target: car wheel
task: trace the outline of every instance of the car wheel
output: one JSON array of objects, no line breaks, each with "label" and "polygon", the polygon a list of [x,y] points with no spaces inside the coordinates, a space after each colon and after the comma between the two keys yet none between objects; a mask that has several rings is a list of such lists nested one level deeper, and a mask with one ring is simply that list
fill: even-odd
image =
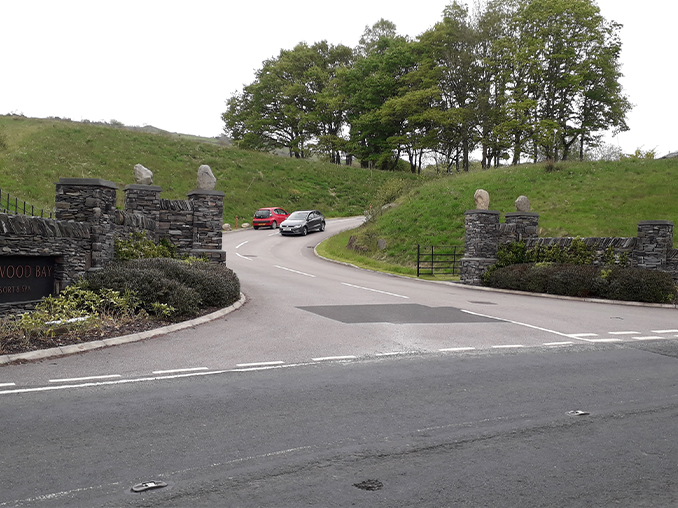
[{"label": "car wheel", "polygon": [[301,234],[302,236],[306,236],[308,232],[308,230],[306,226],[305,225],[302,229]]},{"label": "car wheel", "polygon": [[275,221],[274,220],[271,226],[272,229],[277,229],[277,222]]},{"label": "car wheel", "polygon": [[253,226],[254,231],[255,230],[258,230],[259,227],[257,226]]},{"label": "car wheel", "polygon": [[324,221],[323,221],[320,226],[320,230],[321,232],[325,230],[326,225]]}]

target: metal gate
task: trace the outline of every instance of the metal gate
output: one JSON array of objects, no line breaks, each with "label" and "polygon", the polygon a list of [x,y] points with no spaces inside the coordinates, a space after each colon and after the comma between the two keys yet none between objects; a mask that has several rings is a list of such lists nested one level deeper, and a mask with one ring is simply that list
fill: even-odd
[{"label": "metal gate", "polygon": [[441,274],[452,275],[459,274],[459,262],[462,256],[461,248],[458,250],[457,246],[424,246],[417,244],[417,278],[422,274],[431,274],[429,275]]}]

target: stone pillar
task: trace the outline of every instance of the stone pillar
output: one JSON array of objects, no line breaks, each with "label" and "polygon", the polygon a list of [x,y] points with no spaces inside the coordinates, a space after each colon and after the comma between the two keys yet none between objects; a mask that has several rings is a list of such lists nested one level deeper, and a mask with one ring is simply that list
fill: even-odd
[{"label": "stone pillar", "polygon": [[496,262],[499,239],[499,211],[480,210],[465,211],[465,249],[464,256],[461,261],[461,282],[467,284],[480,285],[482,275],[488,267]]},{"label": "stone pillar", "polygon": [[211,262],[224,263],[226,259],[226,252],[222,250],[222,238],[223,204],[225,193],[221,191],[202,189],[196,189],[188,193],[188,198],[193,208],[193,246],[191,253],[197,256],[206,255]]},{"label": "stone pillar", "polygon": [[539,238],[538,237],[539,214],[531,212],[513,212],[505,214],[505,220],[500,237],[499,242],[501,244]]},{"label": "stone pillar", "polygon": [[664,270],[667,265],[667,256],[673,248],[673,231],[674,225],[671,221],[658,220],[654,221],[642,221],[638,223],[638,229],[636,246],[632,254],[632,262],[633,266],[650,270]]},{"label": "stone pillar", "polygon": [[114,218],[118,186],[112,182],[101,179],[75,178],[61,178],[56,184],[55,206],[56,212],[56,219],[68,221],[85,222],[90,224],[90,237],[92,242],[91,269],[99,269],[114,258],[114,243],[115,233]]},{"label": "stone pillar", "polygon": [[131,213],[139,213],[147,216],[157,222],[159,220],[160,206],[160,194],[162,190],[159,186],[136,184],[132,184],[126,186],[123,190],[125,194],[124,203],[125,211]]}]

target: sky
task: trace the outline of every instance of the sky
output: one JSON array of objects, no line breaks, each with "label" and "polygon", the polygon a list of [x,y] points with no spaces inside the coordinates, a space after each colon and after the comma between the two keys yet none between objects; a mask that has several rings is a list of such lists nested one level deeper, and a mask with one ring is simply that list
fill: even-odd
[{"label": "sky", "polygon": [[[418,0],[414,2],[394,2],[390,0],[343,0],[337,3],[314,0],[73,0],[0,0],[3,23],[0,32],[0,114],[21,114],[35,118],[58,117],[74,120],[107,121],[115,120],[131,126],[151,125],[168,131],[210,137],[222,135],[226,100],[253,80],[263,61],[303,41],[311,44],[321,41],[355,47],[366,26],[371,26],[382,17],[395,23],[398,33],[414,38],[438,22],[449,0]],[[626,119],[630,130],[605,140],[628,153],[655,149],[658,157],[678,150],[678,135],[673,125],[678,113],[676,86],[678,71],[673,58],[678,45],[673,34],[678,14],[677,0],[597,0],[604,18],[621,23],[623,88],[634,107]]]}]

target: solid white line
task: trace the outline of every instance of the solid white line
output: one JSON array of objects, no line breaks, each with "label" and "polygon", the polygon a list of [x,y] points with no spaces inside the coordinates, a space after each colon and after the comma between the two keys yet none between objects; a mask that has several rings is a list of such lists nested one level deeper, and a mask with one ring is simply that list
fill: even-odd
[{"label": "solid white line", "polygon": [[672,329],[670,330],[651,330],[651,333],[661,334],[674,333],[678,333],[678,329]]},{"label": "solid white line", "polygon": [[[607,332],[611,335],[636,335],[640,333],[641,332],[631,331],[618,331],[616,332]],[[656,333],[658,332],[654,332],[652,333]]]},{"label": "solid white line", "polygon": [[450,352],[467,351],[474,350],[477,348],[473,347],[457,347],[453,348],[445,348],[437,350],[440,352]]},{"label": "solid white line", "polygon": [[245,241],[239,244],[235,247],[237,249],[242,246],[248,243],[248,241]]},{"label": "solid white line", "polygon": [[302,272],[287,268],[277,265],[273,265],[277,268],[291,272],[305,276],[313,278],[316,276]]},{"label": "solid white line", "polygon": [[14,383],[0,383],[0,387],[16,386],[16,384]]},{"label": "solid white line", "polygon": [[312,358],[313,361],[316,362],[324,361],[341,360],[355,359],[358,357],[354,356],[348,355],[346,356],[336,356],[328,357]]},{"label": "solid white line", "polygon": [[553,346],[566,345],[570,345],[575,344],[571,341],[566,341],[562,342],[555,342],[545,343],[542,345],[547,346]]},{"label": "solid white line", "polygon": [[280,365],[285,363],[282,361],[270,361],[269,362],[265,362],[245,363],[235,365],[238,367],[248,367],[263,366]]},{"label": "solid white line", "polygon": [[186,372],[204,371],[209,369],[206,367],[198,367],[194,368],[186,368],[182,369],[164,370],[154,371],[151,373],[156,374],[168,374]]},{"label": "solid white line", "polygon": [[59,379],[53,379],[49,380],[50,383],[71,382],[88,381],[92,380],[103,379],[120,378],[122,375],[102,375],[100,376],[94,376],[77,378]]},{"label": "solid white line", "polygon": [[254,261],[251,258],[244,256],[236,252],[236,255],[241,258],[245,259],[249,261]]},{"label": "solid white line", "polygon": [[523,345],[494,345],[496,346],[492,346],[492,348],[521,348],[526,347]]},{"label": "solid white line", "polygon": [[409,297],[392,293],[378,290],[359,286],[347,283],[342,283],[343,285],[351,287],[365,290],[397,297],[407,299],[409,299]]},{"label": "solid white line", "polygon": [[655,336],[644,336],[640,337],[632,337],[632,339],[637,340],[651,340],[664,339],[667,337]]},{"label": "solid white line", "polygon": [[[571,335],[540,327],[524,323],[502,318],[500,318],[484,314],[474,312],[462,309],[460,309],[461,311],[469,314],[492,319],[506,322],[538,330],[543,331],[565,337],[569,338],[573,338]],[[583,340],[588,340],[586,339],[580,339]]]}]

